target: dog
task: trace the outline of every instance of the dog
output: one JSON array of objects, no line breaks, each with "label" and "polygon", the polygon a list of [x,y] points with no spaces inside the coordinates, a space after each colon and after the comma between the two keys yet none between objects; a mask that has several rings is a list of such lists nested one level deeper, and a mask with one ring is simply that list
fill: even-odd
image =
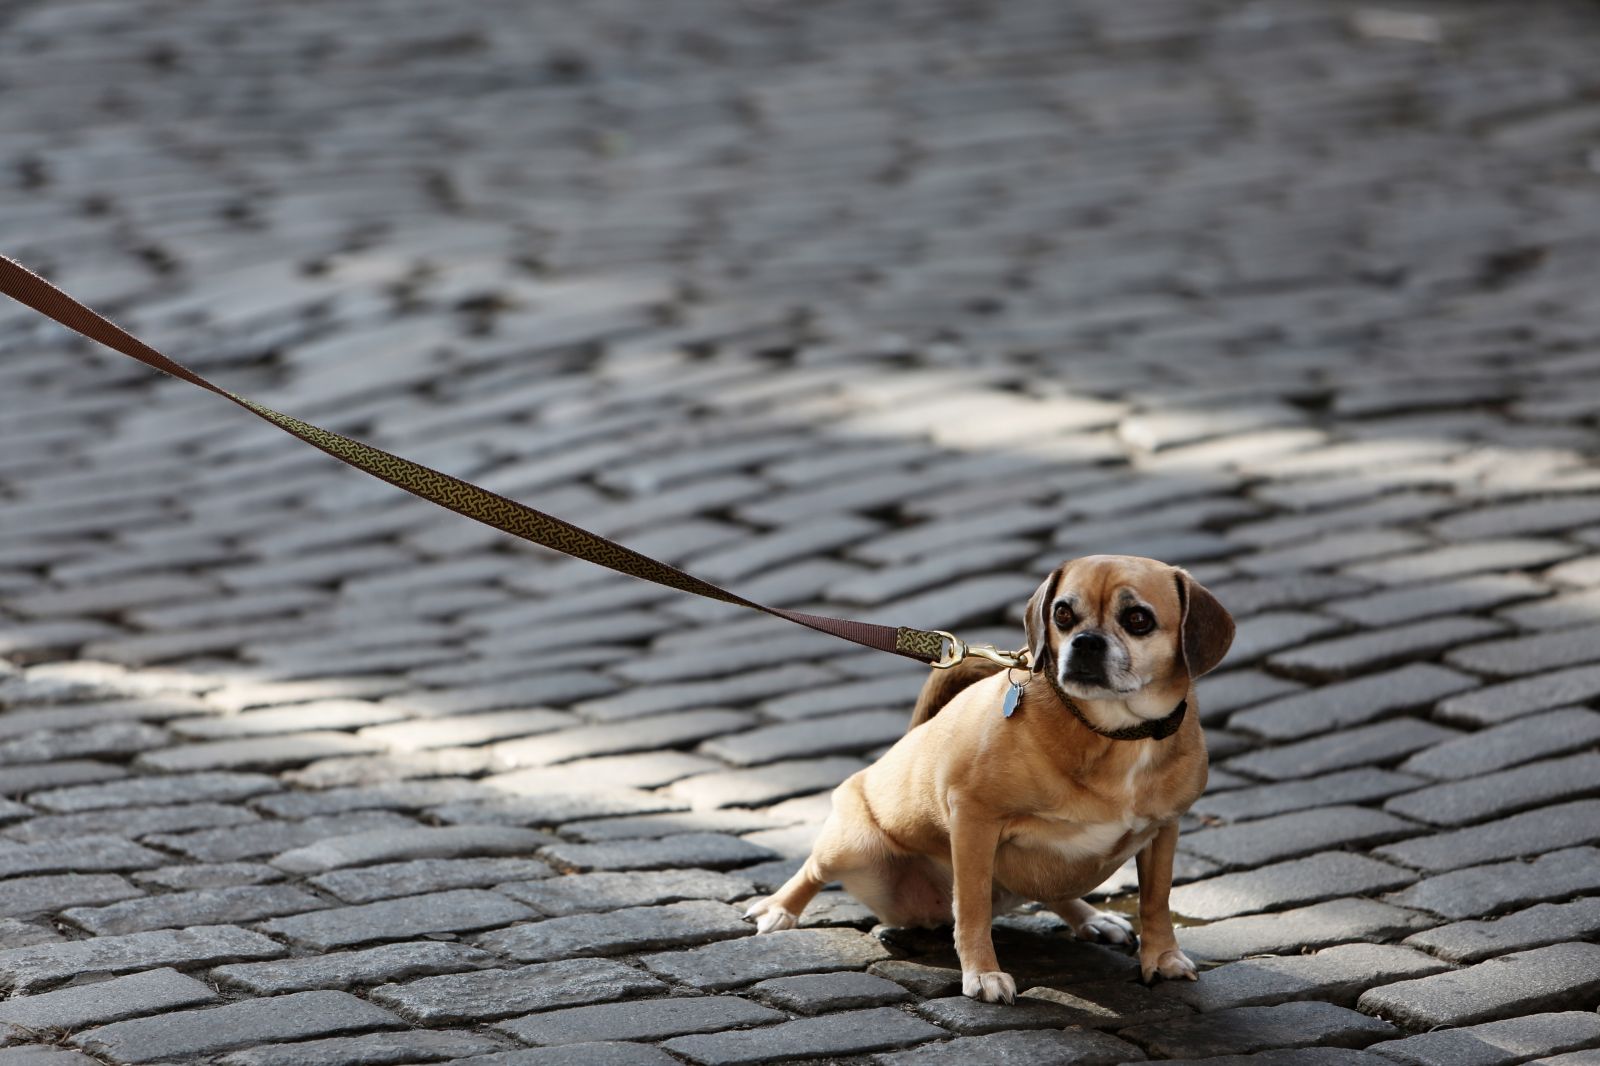
[{"label": "dog", "polygon": [[1136,855],[1139,887],[1139,963],[1143,979],[1198,979],[1194,963],[1179,949],[1168,905],[1179,818],[1203,792],[1209,767],[1192,682],[1218,665],[1234,639],[1233,619],[1214,596],[1183,570],[1147,558],[1093,555],[1065,562],[1046,578],[1026,605],[1027,668],[1010,670],[971,657],[927,679],[906,734],[882,757],[841,784],[807,862],[780,890],[748,908],[760,934],[793,927],[818,891],[835,880],[890,928],[953,926],[965,995],[988,1002],[1013,1001],[1016,982],[999,966],[990,932],[993,913],[1035,899],[1060,915],[1078,938],[1128,944],[1133,926],[1116,914],[1102,912],[1080,899]]}]

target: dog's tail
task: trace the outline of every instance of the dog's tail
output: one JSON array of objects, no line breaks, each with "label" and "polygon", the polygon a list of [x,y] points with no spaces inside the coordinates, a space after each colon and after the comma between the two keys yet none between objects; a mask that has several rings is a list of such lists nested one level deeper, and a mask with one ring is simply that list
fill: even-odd
[{"label": "dog's tail", "polygon": [[972,657],[964,660],[949,669],[934,669],[925,683],[916,703],[908,728],[908,732],[934,717],[959,691],[980,680],[1000,671],[1002,667],[988,660]]}]

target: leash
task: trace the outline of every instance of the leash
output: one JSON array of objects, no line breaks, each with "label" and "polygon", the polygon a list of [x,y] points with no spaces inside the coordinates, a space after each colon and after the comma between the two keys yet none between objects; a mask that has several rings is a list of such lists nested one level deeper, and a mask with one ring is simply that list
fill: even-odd
[{"label": "leash", "polygon": [[1004,665],[1018,665],[1019,656],[987,645],[970,645],[947,631],[896,627],[805,613],[761,604],[563,520],[463,480],[279,412],[216,385],[148,345],[9,258],[0,256],[0,292],[87,338],[160,371],[222,397],[348,465],[449,510],[522,539],[617,572],[718,601],[753,609],[874,650],[899,654],[938,668],[948,668],[972,655]]}]

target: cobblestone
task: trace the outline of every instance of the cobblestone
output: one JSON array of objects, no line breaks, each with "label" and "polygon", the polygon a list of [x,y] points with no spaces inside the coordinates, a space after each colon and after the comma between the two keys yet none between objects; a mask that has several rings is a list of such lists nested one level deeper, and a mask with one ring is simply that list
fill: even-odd
[{"label": "cobblestone", "polygon": [[797,930],[727,941],[681,952],[646,955],[641,961],[655,973],[704,989],[720,991],[761,980],[806,973],[863,968],[890,955],[877,940],[854,931],[833,929]]},{"label": "cobblestone", "polygon": [[594,1041],[661,1040],[675,1036],[768,1024],[787,1020],[783,1013],[733,996],[706,996],[702,997],[674,997],[626,1003],[604,1004],[546,1012],[499,1024],[495,1027],[530,1045],[550,1045],[578,1044]]},{"label": "cobblestone", "polygon": [[1577,942],[1550,946],[1503,956],[1460,970],[1388,985],[1365,992],[1360,1001],[1361,1010],[1391,1018],[1423,1030],[1441,1025],[1459,1026],[1487,1020],[1504,1013],[1518,1014],[1585,1007],[1600,989],[1600,945]]},{"label": "cobblestone", "polygon": [[419,1024],[428,1025],[489,1020],[551,1009],[607,1002],[659,992],[666,987],[662,982],[617,961],[578,959],[531,965],[521,968],[427,977],[404,984],[381,986],[369,998]]},{"label": "cobblestone", "polygon": [[1526,862],[1514,861],[1468,867],[1428,877],[1389,898],[1401,906],[1421,908],[1451,918],[1466,918],[1495,913],[1516,906],[1600,890],[1600,849],[1581,847],[1550,852]]},{"label": "cobblestone", "polygon": [[1167,1058],[1201,1058],[1276,1049],[1315,1047],[1362,1047],[1395,1034],[1395,1030],[1386,1023],[1331,1004],[1308,1002],[1229,1009],[1206,1015],[1132,1028],[1120,1034],[1151,1053]]},{"label": "cobblestone", "polygon": [[0,953],[0,979],[15,992],[32,992],[87,972],[124,973],[170,966],[199,966],[244,959],[272,959],[287,954],[283,946],[259,934],[227,926],[204,926],[175,930],[164,930],[14,948]]},{"label": "cobblestone", "polygon": [[162,968],[91,984],[8,1000],[0,1005],[0,1044],[25,1041],[29,1035],[51,1030],[74,1030],[127,1018],[216,1002],[219,998],[207,985],[168,968]]},{"label": "cobblestone", "polygon": [[1389,1060],[1409,1066],[1503,1066],[1537,1056],[1540,1063],[1561,1061],[1542,1057],[1592,1045],[1600,1045],[1600,1018],[1590,1012],[1569,1011],[1539,1014],[1428,1033],[1372,1045],[1369,1050]]},{"label": "cobblestone", "polygon": [[[1485,1008],[1496,1030],[1370,1034],[1346,1013],[1362,965],[1394,989],[1411,965],[1479,967],[1593,941],[1600,561],[1596,325],[1584,253],[1600,231],[1590,164],[1600,17],[1582,0],[1391,9],[1313,4],[724,5],[470,6],[13,3],[0,16],[11,98],[0,170],[7,249],[226,387],[511,495],[768,603],[1018,646],[1025,597],[1061,558],[1100,550],[1186,564],[1238,619],[1232,653],[1198,688],[1211,780],[1182,825],[1174,901],[1185,951],[1223,963],[1192,984],[1141,986],[1131,953],[1074,941],[1047,911],[998,916],[998,955],[1024,991],[1020,1009],[963,1001],[948,930],[869,937],[870,912],[830,887],[791,932],[754,938],[738,911],[793,873],[840,783],[900,735],[926,670],[782,622],[555,557],[349,471],[214,397],[76,341],[6,300],[0,312],[0,981],[24,992],[0,1007],[86,1001],[171,969],[228,1001],[164,1006],[79,1023],[227,1043],[166,1058],[246,1066],[477,1061],[478,1066],[669,1066],[665,1039],[728,1061],[1119,1062],[1169,1055],[1223,1066],[1525,1060],[1583,1046],[1574,1018],[1510,997]],[[353,992],[431,1027],[300,1033],[288,997]],[[920,1028],[923,1011],[951,1027],[868,1050],[874,1018]],[[513,1049],[513,1028],[545,1031],[570,1014],[574,1043]],[[1132,863],[1090,894],[1102,906],[1132,910]],[[87,1062],[55,1029],[20,1055]],[[647,1024],[651,1011],[706,1013],[703,1033]],[[1550,995],[1583,987],[1551,967]]]},{"label": "cobblestone", "polygon": [[113,1023],[74,1035],[72,1043],[90,1053],[116,1062],[140,1063],[216,1052],[268,1041],[279,1041],[398,1026],[399,1020],[388,1012],[343,992],[321,991],[237,1002],[208,1010],[173,1012],[158,1017]]},{"label": "cobblestone", "polygon": [[945,1035],[942,1030],[891,1008],[877,1008],[864,1011],[848,1012],[828,1018],[804,1018],[761,1029],[679,1037],[663,1043],[665,1049],[704,1066],[737,1066],[741,1064],[769,1062],[800,1055],[850,1055],[911,1044]]}]

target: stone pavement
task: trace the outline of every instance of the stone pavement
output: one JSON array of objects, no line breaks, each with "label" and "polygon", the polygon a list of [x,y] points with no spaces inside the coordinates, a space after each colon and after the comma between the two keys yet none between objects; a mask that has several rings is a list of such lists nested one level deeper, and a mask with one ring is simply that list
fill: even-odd
[{"label": "stone pavement", "polygon": [[[548,555],[369,481],[222,402],[0,307],[0,968],[0,1063],[402,1064],[1075,1063],[1168,1059],[1295,1064],[1596,1063],[1600,1041],[1600,366],[1600,7],[1578,0],[1507,4],[1059,0],[648,4],[2,0],[0,20],[0,245],[231,388],[534,503],[761,598],[1017,644],[1020,602],[1061,557],[1107,549],[1189,565],[1241,621],[1234,654],[1201,688],[1214,777],[1186,824],[1174,901],[1186,950],[1212,964],[1199,983],[1142,989],[1127,952],[1072,941],[1046,912],[1000,920],[999,955],[1028,993],[1012,1008],[961,999],[947,935],[872,937],[870,915],[833,892],[794,931],[755,939],[740,909],[792,870],[836,785],[902,732],[921,668]],[[1127,907],[1126,873],[1103,890]]]}]

